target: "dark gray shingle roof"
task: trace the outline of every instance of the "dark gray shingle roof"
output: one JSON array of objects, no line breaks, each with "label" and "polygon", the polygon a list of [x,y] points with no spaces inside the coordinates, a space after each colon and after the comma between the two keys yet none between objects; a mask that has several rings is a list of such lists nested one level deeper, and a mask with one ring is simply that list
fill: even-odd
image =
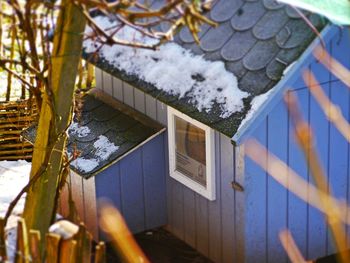
[{"label": "dark gray shingle roof", "polygon": [[[183,29],[176,39],[177,42],[197,54],[201,54],[209,60],[220,60],[224,62],[228,70],[238,77],[239,84],[239,88],[252,94],[257,95],[265,92],[275,85],[280,79],[285,68],[290,64],[297,59],[315,37],[315,35],[312,30],[298,14],[290,7],[272,0],[252,0],[248,1],[236,0],[219,0],[214,6],[208,15],[213,20],[220,25],[215,28],[205,29],[200,39],[200,43],[199,49],[187,29]],[[324,25],[319,16],[312,14],[304,13],[313,24],[321,31]]]},{"label": "dark gray shingle roof", "polygon": [[[118,160],[143,142],[159,132],[163,131],[164,127],[149,118],[110,98],[100,92],[95,91],[94,95],[85,95],[82,99],[82,107],[79,116],[75,115],[74,119],[74,123],[78,123],[79,127],[87,127],[89,131],[87,135],[81,136],[72,129],[68,129],[69,138],[67,148],[69,154],[79,153],[79,158],[90,159],[97,159],[95,154],[97,150],[94,146],[100,135],[106,136],[109,141],[119,148],[114,152],[105,160],[100,160],[97,166],[90,171],[86,172],[82,171],[71,165],[71,169],[85,178],[89,178],[107,167]],[[25,135],[30,141],[34,141],[36,131],[36,127],[30,127]],[[108,99],[107,103],[104,101]]]},{"label": "dark gray shingle roof", "polygon": [[[114,68],[102,59],[93,62],[100,68],[126,81],[171,106],[223,133],[231,137],[234,135],[250,107],[250,102],[252,98],[269,90],[276,85],[283,75],[283,71],[302,54],[316,36],[312,30],[296,11],[290,7],[272,0],[218,0],[206,15],[213,20],[218,23],[218,27],[214,28],[204,25],[199,35],[201,41],[199,47],[195,42],[188,29],[184,27],[174,39],[177,43],[196,54],[204,56],[207,60],[218,61],[223,61],[227,70],[233,73],[237,78],[240,89],[248,92],[252,95],[244,101],[245,107],[241,112],[237,112],[225,119],[219,118],[220,110],[218,106],[208,113],[198,111],[189,101],[187,97],[180,99],[169,95],[134,76],[128,75],[124,72]],[[304,12],[304,14],[319,31],[324,27],[325,23],[319,16]],[[92,58],[86,54],[85,58]],[[158,0],[156,4],[162,1]]]}]

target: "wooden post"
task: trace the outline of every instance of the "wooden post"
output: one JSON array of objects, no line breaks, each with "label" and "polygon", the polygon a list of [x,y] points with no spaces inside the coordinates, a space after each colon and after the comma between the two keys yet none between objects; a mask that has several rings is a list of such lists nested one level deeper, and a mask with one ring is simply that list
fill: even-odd
[{"label": "wooden post", "polygon": [[99,243],[97,246],[96,244],[95,255],[94,263],[105,263],[106,261],[106,250],[105,243],[103,242],[99,242]]},{"label": "wooden post", "polygon": [[71,239],[69,240],[63,240],[61,243],[60,248],[59,263],[67,263],[65,262],[73,263],[77,263],[76,259],[77,257],[77,250],[79,250],[81,249],[77,247],[77,241]]},{"label": "wooden post", "polygon": [[0,262],[6,261],[7,259],[6,249],[5,238],[5,222],[3,218],[0,218]]},{"label": "wooden post", "polygon": [[61,237],[59,235],[52,233],[47,233],[46,236],[46,263],[58,263],[59,255],[59,245]]},{"label": "wooden post", "polygon": [[26,224],[24,219],[20,218],[19,220],[18,218],[17,233],[17,241],[16,248],[15,263],[29,263],[30,261],[29,246],[27,230]]},{"label": "wooden post", "polygon": [[92,236],[91,234],[87,232],[86,228],[82,222],[79,227],[79,231],[74,238],[77,242],[78,252],[77,250],[76,262],[90,262],[91,258],[91,252],[92,244],[91,246],[92,240]]},{"label": "wooden post", "polygon": [[30,230],[29,233],[29,248],[32,260],[33,263],[41,263],[40,243],[41,235],[40,237],[40,232],[36,230]]}]

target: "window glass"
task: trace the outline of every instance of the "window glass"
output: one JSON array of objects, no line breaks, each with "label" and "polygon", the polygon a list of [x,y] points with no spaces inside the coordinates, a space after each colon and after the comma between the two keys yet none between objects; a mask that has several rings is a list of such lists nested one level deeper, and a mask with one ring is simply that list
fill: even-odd
[{"label": "window glass", "polygon": [[176,170],[180,172],[195,181],[206,187],[206,152],[205,135],[205,131],[190,123],[176,116],[175,117],[175,132],[176,166]]}]

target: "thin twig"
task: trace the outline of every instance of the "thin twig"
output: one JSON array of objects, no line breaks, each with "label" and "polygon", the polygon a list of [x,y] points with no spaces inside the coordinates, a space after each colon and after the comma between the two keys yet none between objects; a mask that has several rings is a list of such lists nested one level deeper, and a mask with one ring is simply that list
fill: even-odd
[{"label": "thin twig", "polygon": [[302,255],[295,242],[291,234],[288,230],[284,230],[279,233],[279,237],[282,244],[282,245],[287,253],[289,258],[290,259],[292,263],[307,263],[307,262]]},{"label": "thin twig", "polygon": [[309,89],[311,93],[321,107],[324,113],[328,119],[339,131],[350,144],[350,126],[348,122],[343,115],[339,107],[332,103],[326,95],[323,90],[320,86],[313,73],[309,70],[305,70],[303,74],[303,78]]},{"label": "thin twig", "polygon": [[328,53],[325,49],[321,47],[317,47],[314,51],[314,55],[330,72],[350,88],[350,71],[335,59],[331,56]]}]

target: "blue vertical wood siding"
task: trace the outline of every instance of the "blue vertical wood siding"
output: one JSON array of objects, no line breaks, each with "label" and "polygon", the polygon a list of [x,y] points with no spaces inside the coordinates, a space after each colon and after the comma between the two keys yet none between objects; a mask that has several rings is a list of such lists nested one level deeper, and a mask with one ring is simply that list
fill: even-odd
[{"label": "blue vertical wood siding", "polygon": [[[308,259],[313,259],[336,252],[332,238],[322,213],[310,206],[282,187],[271,178],[267,177],[265,172],[258,167],[246,157],[245,162],[245,215],[246,221],[245,230],[246,262],[288,262],[286,255],[280,243],[278,236],[279,231],[288,228],[291,232],[302,254]],[[308,90],[301,77],[294,83],[289,84],[294,88],[291,92],[297,96],[305,119],[313,128],[315,142],[330,188],[336,197],[349,201],[349,144],[333,125],[329,123],[320,107]],[[253,136],[271,152],[287,164],[303,178],[310,183],[314,184],[303,154],[296,142],[292,130],[292,124],[284,105],[282,101],[273,108],[259,127],[254,131]],[[337,104],[347,120],[350,120],[350,93],[348,88],[334,76],[329,73],[325,67],[314,58],[310,58],[305,64],[315,75],[325,93],[329,96],[333,103]],[[340,31],[327,45],[328,52],[348,67],[350,66],[350,54],[348,50],[350,46],[348,31]]]},{"label": "blue vertical wood siding", "polygon": [[117,163],[104,170],[95,177],[96,191],[96,199],[108,199],[120,210],[132,232],[137,233],[149,229],[165,225],[167,223],[166,188],[166,169],[164,159],[164,134],[160,134],[122,159]]},{"label": "blue vertical wood siding", "polygon": [[[97,208],[98,211],[99,203],[103,198],[104,199],[110,202],[117,208],[122,212],[123,208],[121,202],[120,174],[120,167],[118,162],[107,169],[98,174],[95,178]],[[108,238],[104,235],[103,231],[99,231],[100,238],[104,240]]]},{"label": "blue vertical wood siding", "polygon": [[146,229],[145,222],[145,203],[143,182],[142,155],[141,151],[137,150],[130,154],[120,161],[120,167],[121,187],[122,199],[123,215],[131,231],[135,233],[140,232]]},{"label": "blue vertical wood siding", "polygon": [[[266,204],[267,198],[267,176],[265,171],[249,159],[246,159],[245,182],[245,209],[246,214],[245,219],[246,219],[245,234],[246,262],[258,262],[265,263],[267,259],[267,227],[267,208]],[[256,139],[263,145],[267,145],[267,118],[259,127],[254,134]]]},{"label": "blue vertical wood siding", "polygon": [[[150,229],[164,225],[167,221],[166,196],[166,181],[165,165],[164,136],[158,136],[143,146],[142,155],[143,183],[144,192],[145,212],[145,228]],[[157,200],[161,198],[164,200]]]},{"label": "blue vertical wood siding", "polygon": [[[278,239],[278,235],[281,229],[285,229],[287,226],[287,211],[288,193],[286,189],[281,186],[273,179],[271,177],[267,177],[267,183],[266,187],[267,191],[267,235],[266,241],[267,247],[267,262],[286,262],[287,258]],[[285,108],[278,104],[278,111],[274,111],[269,115],[268,120],[267,141],[268,149],[276,154],[286,163],[288,159],[288,150],[289,125],[288,114]],[[270,189],[274,189],[274,191],[268,191]],[[287,178],[284,179],[287,183]],[[280,139],[285,138],[287,139]]]},{"label": "blue vertical wood siding", "polygon": [[96,191],[96,195],[98,199],[101,198],[106,198],[116,207],[120,210],[123,210],[121,203],[120,178],[120,167],[118,162],[107,169],[98,174],[95,179]]}]

